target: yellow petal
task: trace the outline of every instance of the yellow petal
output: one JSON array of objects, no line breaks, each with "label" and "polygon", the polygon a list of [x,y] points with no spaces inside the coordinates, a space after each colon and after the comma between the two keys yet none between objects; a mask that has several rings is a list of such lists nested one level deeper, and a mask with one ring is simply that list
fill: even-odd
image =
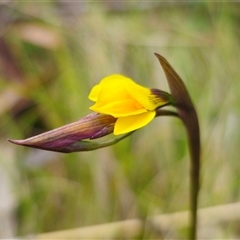
[{"label": "yellow petal", "polygon": [[120,117],[139,114],[147,111],[136,99],[132,97],[126,89],[131,85],[136,85],[132,80],[121,75],[112,75],[103,79],[99,84],[94,87],[89,96],[90,99],[97,102],[89,108],[96,112],[107,114],[111,115],[115,117]]},{"label": "yellow petal", "polygon": [[[100,90],[98,96],[98,101],[104,102],[111,101],[114,99],[132,98],[136,100],[139,104],[146,109],[151,111],[165,104],[169,101],[168,96],[166,97],[164,92],[154,89],[150,89],[139,85],[129,78],[118,74],[114,74],[107,77],[102,80],[98,86],[102,90],[100,95]],[[129,94],[128,96],[127,91]]]},{"label": "yellow petal", "polygon": [[98,97],[101,90],[101,87],[98,83],[98,85],[94,86],[91,91],[88,97],[89,99],[95,102],[96,102]]},{"label": "yellow petal", "polygon": [[135,115],[149,111],[152,111],[161,106],[169,102],[168,94],[161,91],[160,90],[150,89],[139,85],[130,79],[121,75],[115,74],[116,75],[111,75],[105,78],[97,85],[93,88],[89,95],[89,99],[96,102],[90,109],[96,112],[107,114],[111,115],[117,118],[126,116]]},{"label": "yellow petal", "polygon": [[[89,95],[88,98],[93,101],[97,101],[100,96],[100,92],[101,94],[101,98],[107,95],[113,95],[113,91],[117,92],[120,90],[126,92],[125,85],[126,87],[126,83],[131,82],[132,82],[132,80],[121,75],[117,74],[113,74],[101,80],[100,83],[95,86],[94,86]],[[101,92],[102,90],[102,93]]]},{"label": "yellow petal", "polygon": [[156,112],[154,111],[149,111],[151,112],[147,112],[140,114],[131,116],[123,117],[118,118],[115,124],[114,131],[114,135],[117,135],[127,133],[133,131],[142,127],[148,124],[155,116]]},{"label": "yellow petal", "polygon": [[134,115],[146,112],[148,111],[140,105],[136,101],[135,99],[130,99],[124,98],[117,101],[110,101],[105,103],[99,102],[101,101],[96,102],[93,106],[90,107],[91,110],[96,112],[110,115],[116,118],[121,117],[129,116],[130,115]]},{"label": "yellow petal", "polygon": [[127,83],[133,82],[133,80],[131,80],[131,79],[119,74],[113,74],[109,76],[108,76],[101,80],[102,81],[98,84],[103,87],[103,86],[107,86],[111,85],[116,86],[121,86],[126,84]]},{"label": "yellow petal", "polygon": [[136,85],[129,85],[128,89],[127,89],[132,96],[134,98],[145,108],[150,111],[152,111],[156,109],[161,106],[165,105],[165,104],[169,103],[170,99],[169,94],[160,90],[155,89],[151,89],[143,87],[139,85],[135,84]]}]

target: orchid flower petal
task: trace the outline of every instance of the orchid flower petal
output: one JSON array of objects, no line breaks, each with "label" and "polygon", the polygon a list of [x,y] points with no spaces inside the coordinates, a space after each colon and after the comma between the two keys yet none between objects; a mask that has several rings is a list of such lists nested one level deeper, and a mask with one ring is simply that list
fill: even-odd
[{"label": "orchid flower petal", "polygon": [[148,111],[140,105],[133,99],[121,99],[123,100],[118,100],[110,102],[108,102],[104,104],[102,104],[98,102],[91,107],[89,108],[93,111],[97,112],[111,115],[115,117],[115,118],[128,116],[130,115],[134,115],[146,112]]},{"label": "orchid flower petal", "polygon": [[124,117],[118,118],[115,124],[114,131],[114,135],[124,134],[125,133],[133,131],[142,127],[146,125],[151,121],[153,120],[156,114],[156,112],[154,111],[149,111],[151,112],[146,112],[141,114]]},{"label": "orchid flower petal", "polygon": [[96,112],[113,116],[114,118],[118,118],[117,122],[114,128],[114,134],[117,135],[121,133],[125,133],[139,128],[144,126],[148,123],[154,118],[155,114],[155,110],[162,106],[164,106],[171,103],[171,96],[167,93],[160,90],[147,88],[137,84],[132,80],[124,76],[118,74],[114,74],[109,76],[105,78],[97,85],[93,88],[89,95],[89,99],[95,102],[95,104],[89,108]]}]

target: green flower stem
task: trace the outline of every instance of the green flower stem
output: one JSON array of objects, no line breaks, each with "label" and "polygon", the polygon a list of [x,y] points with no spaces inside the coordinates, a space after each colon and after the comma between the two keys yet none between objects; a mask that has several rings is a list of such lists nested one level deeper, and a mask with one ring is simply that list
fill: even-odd
[{"label": "green flower stem", "polygon": [[[132,134],[134,131],[128,133],[107,141],[103,142],[86,141],[82,141],[76,142],[69,146],[69,152],[74,152],[86,151],[90,151],[106,147],[113,145],[119,142]],[[72,151],[71,150],[72,148]]]}]

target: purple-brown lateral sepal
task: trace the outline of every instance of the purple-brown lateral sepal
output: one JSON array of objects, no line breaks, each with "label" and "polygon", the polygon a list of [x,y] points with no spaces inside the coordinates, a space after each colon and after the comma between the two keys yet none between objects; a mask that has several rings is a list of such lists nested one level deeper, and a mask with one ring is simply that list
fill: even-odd
[{"label": "purple-brown lateral sepal", "polygon": [[28,138],[24,140],[8,140],[12,143],[19,145],[37,148],[45,150],[61,152],[65,152],[86,151],[91,150],[91,144],[82,140],[99,138],[109,134],[113,132],[114,125],[117,119],[109,115],[102,114],[96,113],[92,113],[77,121],[52,130],[33,137]]}]

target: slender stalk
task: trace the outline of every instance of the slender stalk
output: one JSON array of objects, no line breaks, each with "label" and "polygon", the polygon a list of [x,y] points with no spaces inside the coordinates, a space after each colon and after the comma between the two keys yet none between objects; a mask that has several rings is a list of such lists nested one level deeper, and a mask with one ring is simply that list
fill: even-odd
[{"label": "slender stalk", "polygon": [[174,102],[174,104],[177,110],[178,114],[182,121],[185,127],[187,132],[189,148],[191,160],[190,169],[190,209],[191,213],[190,218],[190,223],[189,240],[195,240],[197,237],[197,216],[198,200],[199,188],[200,166],[200,135],[199,124],[197,114],[194,106],[187,90],[182,80],[169,63],[159,54],[155,53],[165,73]]},{"label": "slender stalk", "polygon": [[178,113],[168,110],[158,109],[156,112],[156,117],[163,116],[171,116],[179,118],[179,117]]}]

